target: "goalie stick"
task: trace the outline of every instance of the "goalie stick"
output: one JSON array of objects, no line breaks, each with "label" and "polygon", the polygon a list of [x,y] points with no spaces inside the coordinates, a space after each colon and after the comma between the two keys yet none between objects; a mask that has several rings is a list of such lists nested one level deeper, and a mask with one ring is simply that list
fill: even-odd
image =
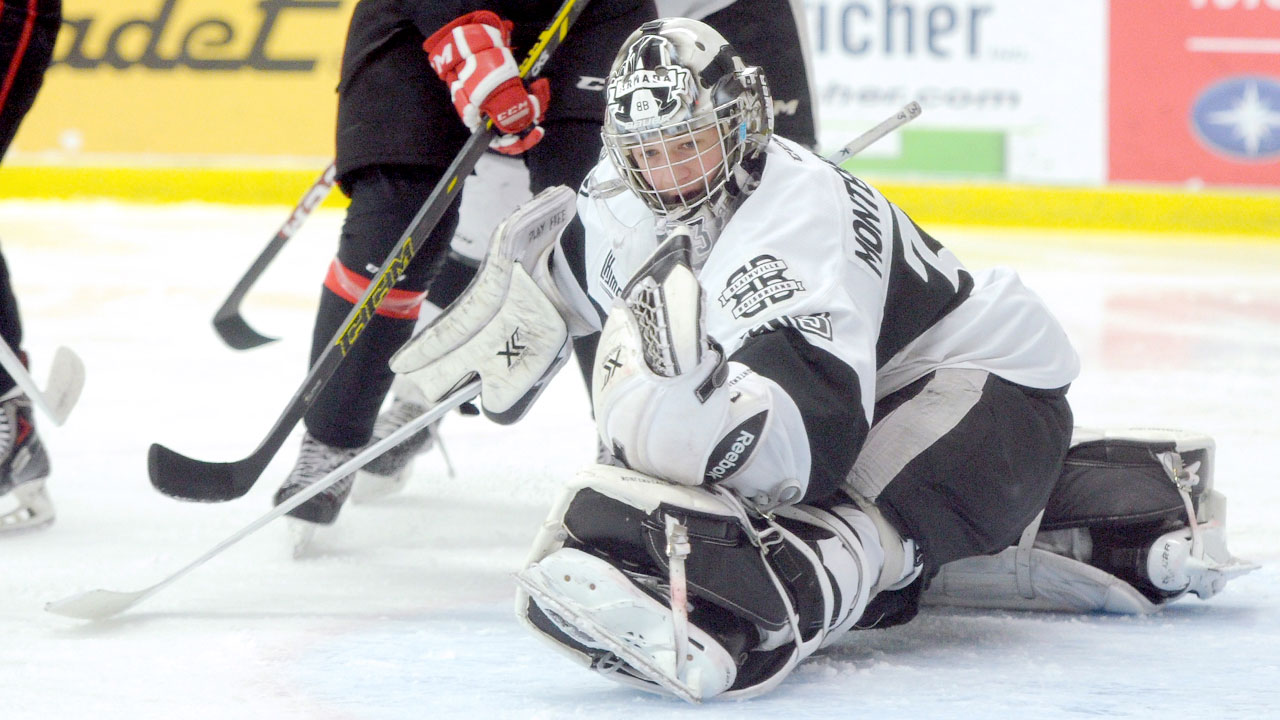
[{"label": "goalie stick", "polygon": [[65,421],[78,400],[84,384],[85,374],[83,362],[74,352],[64,346],[56,349],[45,391],[40,389],[20,359],[6,343],[0,341],[0,364],[38,408],[56,425],[61,426]]},{"label": "goalie stick", "polygon": [[912,101],[899,110],[893,115],[862,134],[846,145],[840,150],[826,157],[827,161],[837,166],[868,147],[889,133],[916,118],[922,113],[922,109],[918,102]]},{"label": "goalie stick", "polygon": [[285,244],[299,229],[313,210],[323,202],[330,192],[335,181],[336,163],[331,162],[301,198],[281,227],[239,281],[213,317],[213,326],[220,338],[229,346],[238,350],[247,350],[279,339],[263,335],[254,330],[241,315],[239,306],[251,287],[258,279]]},{"label": "goalie stick", "polygon": [[[238,498],[247,493],[357,340],[376,310],[461,190],[462,182],[488,148],[493,126],[491,121],[473,133],[401,237],[396,247],[375,275],[367,290],[359,299],[265,438],[249,456],[233,462],[209,462],[190,458],[155,443],[148,452],[148,470],[152,485],[163,493],[177,498],[206,502],[219,502]],[[538,73],[565,37],[571,25],[586,5],[586,0],[565,0],[548,26],[540,35],[519,68],[522,78]]]},{"label": "goalie stick", "polygon": [[315,483],[287,499],[267,513],[227,538],[193,561],[157,583],[138,591],[126,592],[98,589],[85,592],[45,604],[45,610],[51,613],[78,619],[99,620],[117,615],[154,595],[244,538],[328,488],[342,478],[358,470],[374,459],[455,408],[478,396],[481,384],[478,378],[461,387],[430,410],[397,429],[385,438],[371,445]]}]

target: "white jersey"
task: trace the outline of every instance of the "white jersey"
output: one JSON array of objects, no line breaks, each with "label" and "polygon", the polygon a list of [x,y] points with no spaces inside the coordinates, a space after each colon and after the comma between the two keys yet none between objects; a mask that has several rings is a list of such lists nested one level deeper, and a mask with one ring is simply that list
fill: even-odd
[{"label": "white jersey", "polygon": [[[873,187],[789,141],[774,136],[767,147],[767,158],[758,188],[745,199],[721,233],[698,274],[707,297],[707,332],[721,343],[730,357],[757,335],[792,327],[809,343],[846,366],[856,377],[862,410],[870,423],[875,401],[940,368],[980,369],[1021,385],[1050,390],[1068,385],[1078,375],[1079,360],[1060,324],[1012,270],[1001,268],[972,273]],[[587,178],[577,204],[586,235],[586,273],[589,297],[604,311],[658,244],[657,220],[644,204],[621,184],[613,167],[604,159]]]}]

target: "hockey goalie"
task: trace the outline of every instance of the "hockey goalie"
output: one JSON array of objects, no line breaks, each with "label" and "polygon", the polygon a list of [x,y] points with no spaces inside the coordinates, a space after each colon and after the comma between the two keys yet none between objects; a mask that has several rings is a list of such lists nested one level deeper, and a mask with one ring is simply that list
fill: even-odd
[{"label": "hockey goalie", "polygon": [[[644,25],[622,46],[608,80],[605,155],[578,192],[553,187],[517,210],[497,230],[478,276],[459,301],[395,354],[391,366],[435,401],[478,376],[485,415],[502,423],[518,421],[567,356],[570,338],[601,331],[591,379],[594,418],[609,463],[587,467],[560,492],[518,577],[516,612],[532,631],[586,667],[613,680],[692,701],[753,696],[774,687],[804,658],[857,630],[908,622],[923,604],[1061,611],[1148,613],[1190,593],[1206,599],[1253,566],[1232,557],[1225,544],[1225,499],[1213,487],[1214,442],[1201,434],[1169,430],[1088,430],[1077,428],[1066,395],[1080,364],[1065,332],[1042,301],[1009,269],[971,271],[875,188],[773,133],[767,82],[715,30],[695,20],[663,19]],[[585,232],[585,286],[577,280],[555,242],[562,232]]]}]

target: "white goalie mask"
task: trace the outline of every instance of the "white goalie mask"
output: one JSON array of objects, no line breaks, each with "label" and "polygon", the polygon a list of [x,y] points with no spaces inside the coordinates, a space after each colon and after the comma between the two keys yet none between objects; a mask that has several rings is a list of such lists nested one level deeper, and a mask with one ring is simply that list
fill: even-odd
[{"label": "white goalie mask", "polygon": [[626,184],[670,227],[681,224],[690,228],[694,239],[694,266],[700,266],[723,226],[746,194],[758,183],[761,164],[758,160],[774,127],[772,101],[761,69],[746,66],[726,39],[705,23],[685,18],[664,18],[644,24],[626,40],[614,61],[607,84],[607,106],[602,135],[607,154]]}]

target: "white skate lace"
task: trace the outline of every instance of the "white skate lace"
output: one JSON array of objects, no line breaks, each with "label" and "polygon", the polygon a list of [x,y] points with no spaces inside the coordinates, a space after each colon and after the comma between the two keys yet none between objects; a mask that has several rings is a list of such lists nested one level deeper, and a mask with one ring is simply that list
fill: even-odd
[{"label": "white skate lace", "polygon": [[[308,435],[304,438],[297,463],[284,484],[285,489],[304,488],[323,478],[330,472],[359,453],[360,448],[340,448],[329,446]],[[352,482],[354,475],[349,475],[336,482],[326,493],[337,494]]]}]

